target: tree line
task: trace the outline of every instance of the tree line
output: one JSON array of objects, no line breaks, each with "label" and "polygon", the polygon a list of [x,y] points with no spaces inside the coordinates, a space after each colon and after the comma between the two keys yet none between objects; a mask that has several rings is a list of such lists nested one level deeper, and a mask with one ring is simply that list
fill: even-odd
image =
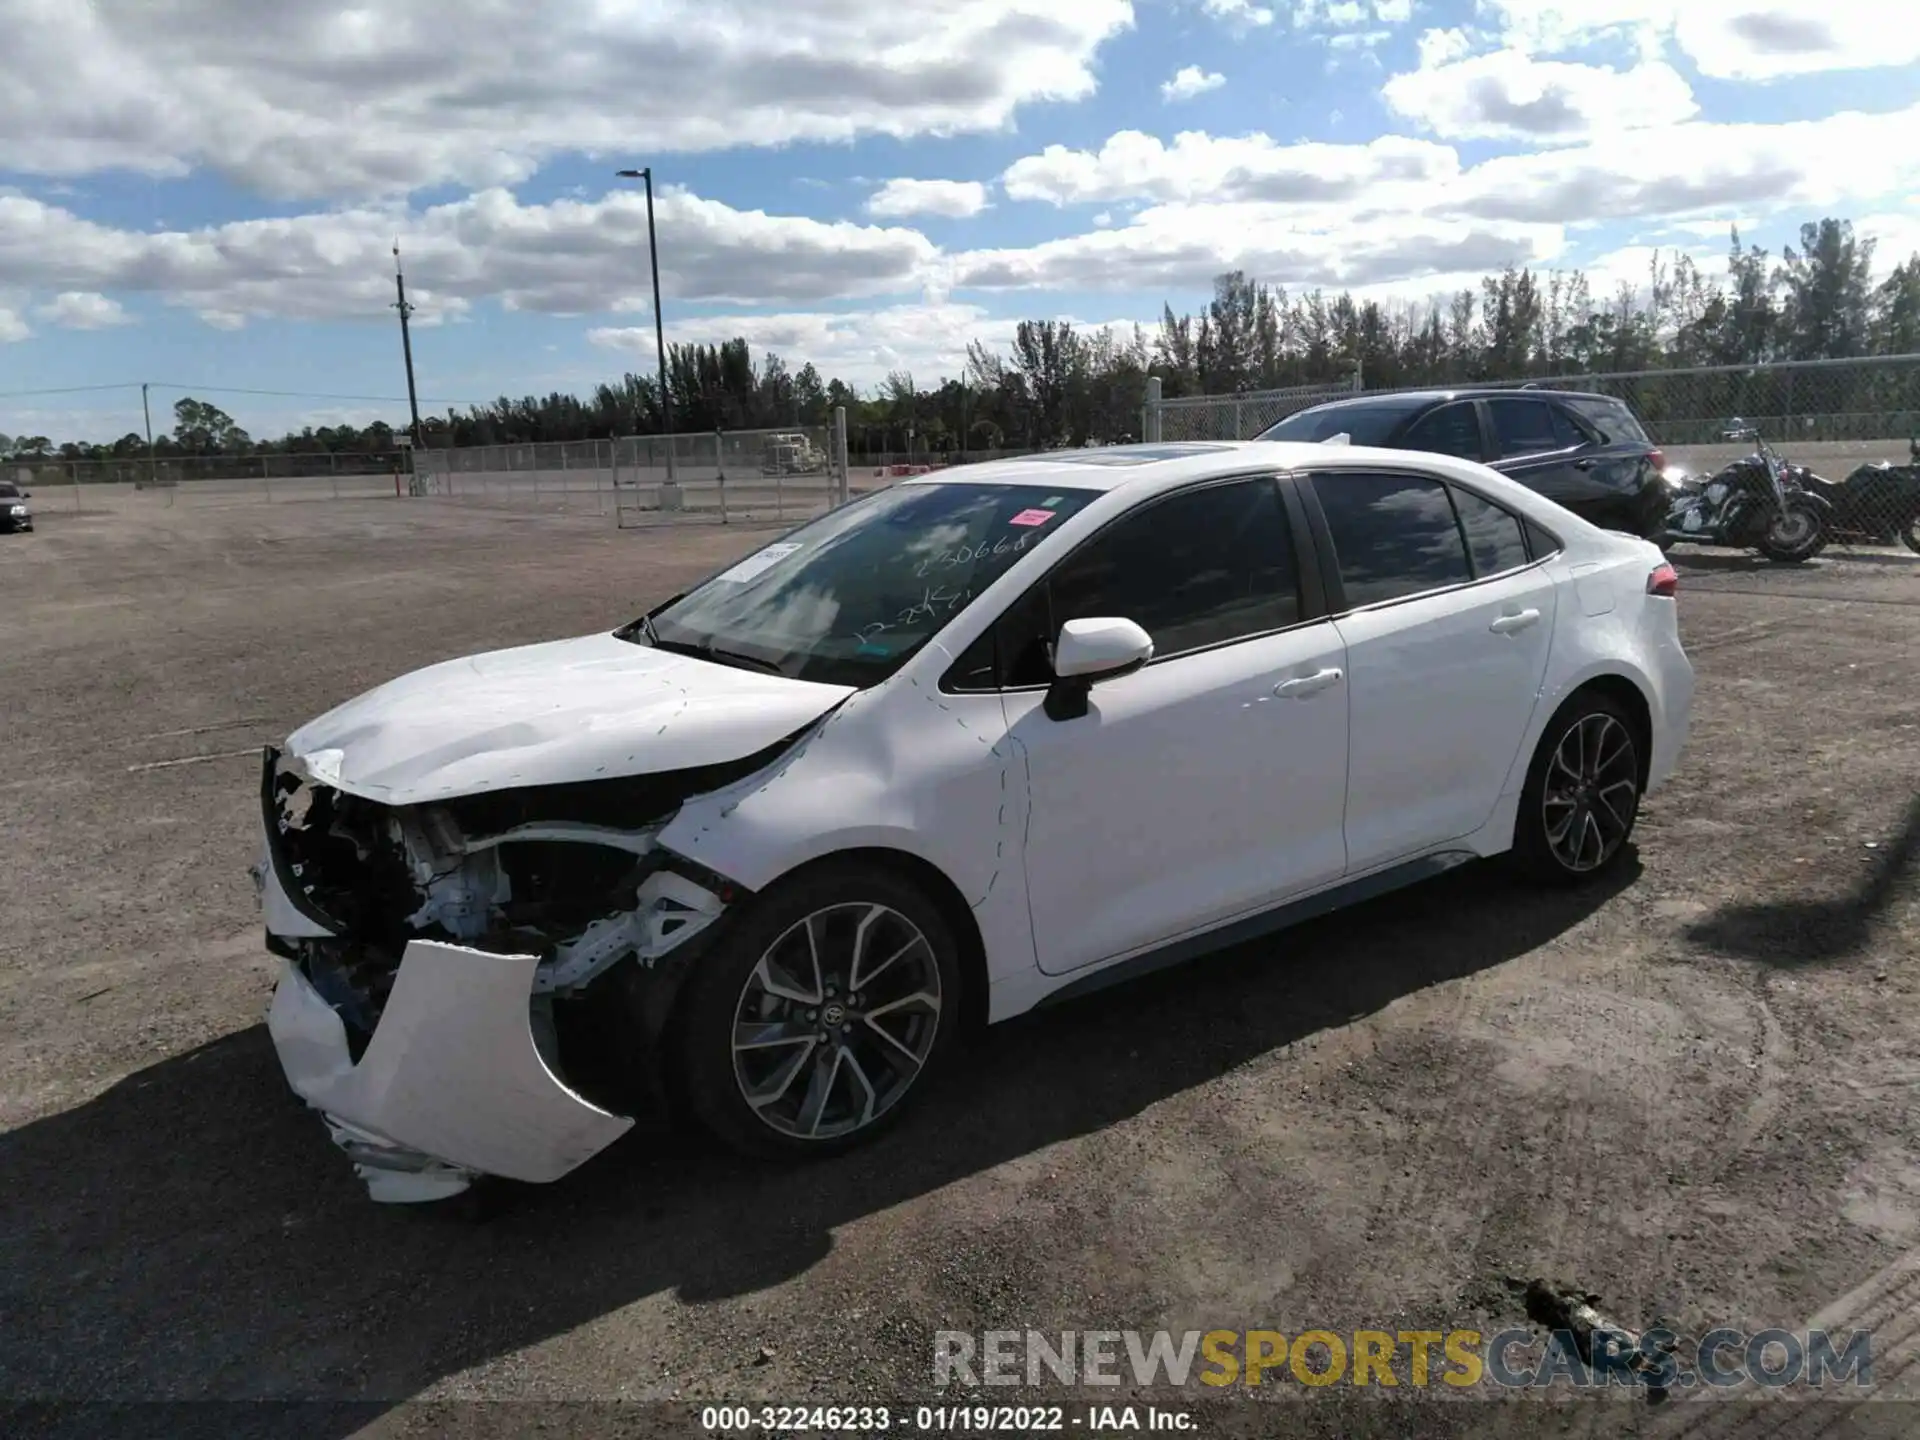
[{"label": "tree line", "polygon": [[[668,346],[667,382],[676,431],[824,426],[844,406],[854,453],[946,453],[1122,441],[1136,437],[1149,376],[1159,377],[1165,398],[1351,382],[1387,387],[1920,352],[1920,253],[1874,285],[1874,239],[1831,217],[1801,226],[1799,242],[1774,255],[1731,232],[1724,276],[1709,275],[1685,255],[1653,256],[1646,282],[1598,296],[1585,273],[1509,268],[1449,297],[1422,303],[1365,301],[1315,290],[1294,296],[1237,271],[1216,277],[1212,299],[1198,313],[1176,314],[1168,304],[1156,325],[1085,331],[1061,320],[1020,320],[1007,352],[972,343],[963,373],[923,389],[907,372],[895,372],[870,394],[770,353],[755,359],[745,339]],[[581,440],[661,432],[663,419],[656,377],[630,372],[587,393],[510,398],[422,417],[423,442],[433,447]],[[215,406],[188,397],[174,405],[175,428],[154,442],[161,457],[290,453],[383,454],[395,449],[404,425],[326,426],[257,442]],[[131,433],[107,445],[0,437],[0,453],[75,459],[145,456],[147,439]]]}]

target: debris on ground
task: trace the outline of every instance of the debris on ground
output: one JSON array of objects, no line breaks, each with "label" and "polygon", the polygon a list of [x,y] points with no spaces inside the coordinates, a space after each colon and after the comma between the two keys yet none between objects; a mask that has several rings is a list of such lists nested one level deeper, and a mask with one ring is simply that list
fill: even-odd
[{"label": "debris on ground", "polygon": [[[1650,1399],[1661,1400],[1667,1392],[1665,1367],[1659,1357],[1672,1351],[1672,1342],[1646,1343],[1641,1335],[1597,1308],[1601,1297],[1571,1284],[1536,1278],[1524,1282],[1525,1309],[1529,1319],[1549,1330],[1570,1337],[1581,1360],[1591,1368],[1619,1369],[1644,1378]],[[1509,1285],[1518,1288],[1521,1282],[1509,1280]]]}]

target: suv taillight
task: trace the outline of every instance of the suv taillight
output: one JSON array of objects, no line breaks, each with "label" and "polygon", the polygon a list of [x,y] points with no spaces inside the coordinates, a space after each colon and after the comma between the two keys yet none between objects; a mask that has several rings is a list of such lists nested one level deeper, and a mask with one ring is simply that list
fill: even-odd
[{"label": "suv taillight", "polygon": [[1678,584],[1678,573],[1670,563],[1663,563],[1652,570],[1647,580],[1646,591],[1649,594],[1673,599],[1677,594]]},{"label": "suv taillight", "polygon": [[1663,473],[1667,467],[1667,461],[1662,450],[1653,447],[1648,454],[1648,459],[1656,473]]}]

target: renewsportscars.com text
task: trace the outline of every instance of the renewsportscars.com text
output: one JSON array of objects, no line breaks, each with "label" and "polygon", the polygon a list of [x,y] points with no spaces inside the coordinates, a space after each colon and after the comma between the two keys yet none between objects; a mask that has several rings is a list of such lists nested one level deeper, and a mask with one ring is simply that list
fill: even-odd
[{"label": "renewsportscars.com text", "polygon": [[1462,1330],[1246,1331],[936,1331],[933,1349],[933,1381],[939,1387],[1072,1385],[1251,1386],[1291,1382],[1309,1386],[1333,1385],[1524,1389],[1568,1386],[1679,1389],[1698,1387],[1872,1386],[1872,1331],[1712,1330],[1694,1340],[1658,1328],[1636,1338],[1598,1334],[1586,1360],[1569,1332],[1516,1328],[1490,1333]]}]

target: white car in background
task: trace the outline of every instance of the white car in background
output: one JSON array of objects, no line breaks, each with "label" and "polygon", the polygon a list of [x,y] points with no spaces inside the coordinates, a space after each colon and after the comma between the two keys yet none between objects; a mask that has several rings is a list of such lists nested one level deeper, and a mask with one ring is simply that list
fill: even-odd
[{"label": "white car in background", "polygon": [[392,681],[311,722],[264,758],[261,887],[269,946],[285,960],[269,1022],[286,1073],[381,1200],[433,1200],[487,1175],[551,1182],[616,1140],[648,1097],[674,1097],[738,1149],[803,1155],[857,1144],[902,1116],[962,1031],[1504,851],[1546,881],[1587,881],[1621,860],[1642,797],[1672,771],[1687,731],[1693,679],[1676,630],[1674,573],[1651,543],[1602,531],[1481,464],[1411,451],[1255,442],[1117,447],[991,463],[895,484],[801,527],[619,631],[456,659]]}]

